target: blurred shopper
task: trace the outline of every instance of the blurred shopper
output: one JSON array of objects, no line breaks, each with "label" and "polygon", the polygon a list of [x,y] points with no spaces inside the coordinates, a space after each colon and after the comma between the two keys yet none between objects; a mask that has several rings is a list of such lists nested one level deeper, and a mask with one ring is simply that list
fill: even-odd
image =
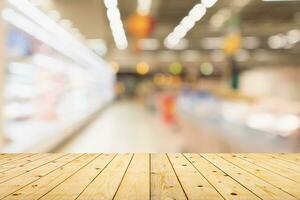
[{"label": "blurred shopper", "polygon": [[164,96],[163,95],[162,102],[162,109],[163,121],[168,124],[172,125],[176,124],[175,106],[175,97],[172,95],[168,94]]}]

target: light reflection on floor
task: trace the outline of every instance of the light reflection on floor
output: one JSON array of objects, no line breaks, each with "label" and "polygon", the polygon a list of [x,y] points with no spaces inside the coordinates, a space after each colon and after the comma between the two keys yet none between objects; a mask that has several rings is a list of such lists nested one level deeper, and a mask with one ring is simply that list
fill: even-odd
[{"label": "light reflection on floor", "polygon": [[161,121],[159,115],[153,113],[140,103],[132,101],[122,101],[116,103],[106,110],[84,131],[78,136],[66,144],[60,151],[63,152],[180,152],[183,148],[183,140],[178,133],[175,132],[168,126]]}]

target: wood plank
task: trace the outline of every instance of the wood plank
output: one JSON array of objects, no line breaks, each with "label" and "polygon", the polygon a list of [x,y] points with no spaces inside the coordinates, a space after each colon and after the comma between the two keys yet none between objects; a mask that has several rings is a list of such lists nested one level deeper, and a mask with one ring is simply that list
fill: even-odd
[{"label": "wood plank", "polygon": [[168,199],[185,200],[187,199],[180,184],[170,163],[166,155],[167,154],[151,154],[151,199],[154,200]]},{"label": "wood plank", "polygon": [[279,165],[280,164],[273,163],[271,160],[267,161],[264,159],[257,157],[253,154],[254,155],[246,154],[239,154],[241,155],[236,155],[254,164],[269,170],[287,178],[288,178],[297,182],[300,183],[300,173],[296,172],[292,170]]},{"label": "wood plank", "polygon": [[27,157],[16,160],[13,162],[9,162],[1,165],[0,170],[0,172],[3,172],[9,170],[13,168],[19,167],[23,167],[22,166],[34,161],[42,158],[46,156],[47,155],[41,154],[35,154],[31,155]]},{"label": "wood plank", "polygon": [[100,175],[95,178],[91,183],[77,199],[78,200],[104,200],[113,199],[121,183],[123,176],[124,176],[129,164],[133,157],[133,154],[118,154],[114,160],[100,173]]},{"label": "wood plank", "polygon": [[193,200],[193,199],[198,200],[203,199],[223,199],[222,197],[212,185],[203,177],[187,159],[181,154],[168,154],[168,156],[178,178],[188,198],[188,199]]},{"label": "wood plank", "polygon": [[[150,154],[101,154],[0,154],[0,161],[6,160],[4,164],[0,166],[0,199],[13,200],[22,199],[26,200],[43,199],[77,199],[81,200],[106,199],[178,199],[260,199],[300,199],[300,183],[291,176],[297,174],[300,168],[297,160],[300,155],[294,154]],[[294,174],[284,174],[285,171]]]},{"label": "wood plank", "polygon": [[287,192],[295,197],[300,199],[300,184],[297,183],[289,179],[283,177],[266,169],[253,164],[236,156],[228,154],[222,154],[221,157],[234,164],[254,175],[275,186],[282,190]]},{"label": "wood plank", "polygon": [[295,172],[300,173],[300,169],[299,164],[295,164],[295,163],[284,160],[279,158],[274,155],[262,154],[248,154],[251,156],[256,156],[254,157],[265,161],[266,162],[270,163],[275,164],[282,167],[283,168],[287,168]]},{"label": "wood plank", "polygon": [[273,153],[269,155],[275,155],[281,158],[282,159],[293,162],[297,164],[300,164],[300,153]]},{"label": "wood plank", "polygon": [[214,186],[225,199],[232,200],[243,200],[241,199],[250,200],[254,200],[261,199],[247,189],[221,170],[220,169],[216,167],[205,159],[201,157],[197,154],[184,154],[185,156],[208,181]]},{"label": "wood plank", "polygon": [[11,154],[8,156],[0,160],[0,169],[2,165],[10,162],[14,162],[16,160],[21,159],[27,157],[31,155],[34,155],[32,154],[27,153],[25,154]]},{"label": "wood plank", "polygon": [[[95,159],[87,165],[63,182],[41,198],[39,199],[44,200],[54,199],[61,200],[65,200],[76,199],[80,193],[82,193],[86,187],[90,184],[115,157],[115,154],[102,154]],[[99,185],[98,188],[100,188]]]},{"label": "wood plank", "polygon": [[4,153],[0,153],[0,160],[7,157],[13,156],[13,154]]},{"label": "wood plank", "polygon": [[117,200],[129,199],[132,200],[141,200],[139,199],[148,200],[150,199],[150,155],[148,154],[134,154],[133,158],[130,164],[122,182],[120,186],[114,199]]},{"label": "wood plank", "polygon": [[97,157],[98,157],[98,154],[87,154],[83,155],[78,155],[79,157],[63,166],[51,172],[45,176],[44,176],[36,181],[32,182],[19,190],[15,191],[10,195],[3,199],[8,200],[16,200],[21,199],[32,200],[39,199],[58,185],[60,184],[79,170],[88,164]]},{"label": "wood plank", "polygon": [[216,155],[212,154],[201,154],[201,156],[205,158],[213,164],[229,175],[241,184],[250,190],[258,196],[263,199],[277,199],[279,200],[296,199],[296,198],[283,191],[248,172],[231,163]]},{"label": "wood plank", "polygon": [[281,159],[286,161],[291,162],[295,164],[300,165],[300,154],[296,154],[292,153],[294,154],[278,153],[271,153],[269,154],[265,154],[269,156],[274,156],[278,159]]},{"label": "wood plank", "polygon": [[47,156],[43,158],[29,163],[25,165],[14,168],[7,171],[3,172],[0,173],[0,183],[2,183],[11,179],[18,176],[28,172],[43,165],[47,164],[47,163],[55,160],[58,158],[65,156],[65,154],[44,154],[47,155]]},{"label": "wood plank", "polygon": [[[81,155],[69,154],[71,155],[66,155],[62,157],[63,153],[62,155],[61,153],[59,158],[55,160],[51,159],[53,161],[45,165],[43,165],[39,167],[21,175],[7,181],[1,184],[0,185],[0,198],[3,198],[13,193],[16,197],[20,194],[19,193],[15,193],[14,192],[23,187],[37,180],[58,168],[75,159]],[[51,158],[51,155],[47,156]]]}]

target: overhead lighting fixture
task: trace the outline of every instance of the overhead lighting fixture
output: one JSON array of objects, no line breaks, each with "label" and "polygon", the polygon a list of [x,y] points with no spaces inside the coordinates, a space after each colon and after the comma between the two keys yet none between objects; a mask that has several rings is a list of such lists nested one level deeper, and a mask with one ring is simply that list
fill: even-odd
[{"label": "overhead lighting fixture", "polygon": [[285,34],[279,34],[271,36],[268,39],[268,44],[270,48],[275,49],[289,49],[295,46],[296,43],[300,42],[300,30],[296,29],[294,29],[289,31]]},{"label": "overhead lighting fixture", "polygon": [[27,0],[8,0],[8,2],[11,6],[20,12],[16,12],[14,9],[6,8],[2,13],[2,15],[6,21],[10,23],[31,35],[37,39],[43,42],[47,45],[53,48],[64,55],[68,57],[83,67],[88,68],[91,70],[100,71],[107,71],[105,66],[107,66],[106,62],[94,53],[83,43],[75,37],[68,31],[67,31],[56,22]]},{"label": "overhead lighting fixture", "polygon": [[118,1],[116,0],[104,0],[104,3],[107,9],[107,15],[112,33],[115,43],[117,48],[122,50],[127,48],[128,47],[128,43],[123,25],[121,18],[120,12],[118,8]]},{"label": "overhead lighting fixture", "polygon": [[201,3],[207,8],[209,8],[213,6],[217,1],[218,0],[202,0]]},{"label": "overhead lighting fixture", "polygon": [[270,36],[268,39],[268,44],[270,48],[275,49],[279,49],[284,48],[287,43],[288,45],[288,42],[287,37],[283,34],[278,34],[276,35]]},{"label": "overhead lighting fixture", "polygon": [[300,30],[294,29],[287,32],[287,39],[290,44],[295,44],[299,42],[300,40]]},{"label": "overhead lighting fixture", "polygon": [[137,3],[137,13],[141,15],[149,15],[151,9],[152,1],[153,0],[138,0]]},{"label": "overhead lighting fixture", "polygon": [[231,17],[231,13],[230,9],[227,8],[223,8],[221,9],[215,14],[211,17],[210,21],[210,25],[214,28],[218,28],[222,27],[227,20]]},{"label": "overhead lighting fixture", "polygon": [[173,32],[172,32],[165,38],[164,43],[167,48],[172,48],[176,46],[194,26],[199,20],[201,20],[206,13],[207,8],[211,7],[218,1],[216,0],[203,0],[202,3],[199,3],[194,6],[190,11],[188,15],[182,19],[180,23],[174,28]]}]

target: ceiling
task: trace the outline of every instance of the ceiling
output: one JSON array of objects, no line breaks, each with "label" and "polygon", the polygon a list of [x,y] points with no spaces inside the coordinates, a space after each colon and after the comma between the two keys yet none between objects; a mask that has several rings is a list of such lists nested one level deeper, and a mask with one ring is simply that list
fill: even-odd
[{"label": "ceiling", "polygon": [[[73,23],[74,27],[78,28],[87,39],[97,39],[99,38],[104,39],[108,47],[108,54],[104,57],[110,61],[118,61],[123,69],[131,69],[141,60],[148,62],[155,68],[164,67],[166,63],[175,60],[185,62],[190,65],[197,65],[198,62],[211,59],[211,50],[206,50],[201,47],[201,39],[208,37],[220,37],[226,34],[226,28],[216,28],[212,27],[211,22],[212,17],[221,10],[228,9],[240,17],[240,28],[242,36],[253,36],[258,37],[260,41],[260,45],[258,50],[249,50],[249,59],[241,63],[241,66],[250,67],[254,65],[295,65],[300,66],[300,60],[299,56],[300,50],[299,43],[294,47],[290,49],[278,50],[273,50],[268,47],[267,40],[269,36],[281,33],[285,33],[290,30],[300,27],[300,1],[278,2],[264,2],[260,0],[220,0],[211,8],[209,8],[203,19],[201,19],[185,37],[189,42],[187,49],[192,50],[194,54],[198,55],[198,59],[187,62],[182,58],[187,53],[183,50],[170,50],[163,46],[163,40],[189,11],[200,0],[152,0],[151,14],[155,17],[156,22],[156,26],[154,31],[150,37],[158,39],[161,45],[159,49],[154,51],[142,51],[136,52],[133,48],[135,41],[125,29],[129,43],[129,47],[125,50],[116,50],[106,15],[106,9],[102,0],[53,0],[53,7],[61,12],[64,19],[70,19]],[[121,13],[123,24],[129,16],[135,12],[137,5],[137,0],[119,0],[119,8]],[[267,55],[265,59],[256,59],[255,55],[262,52]],[[163,59],[164,57],[169,59]]]}]

